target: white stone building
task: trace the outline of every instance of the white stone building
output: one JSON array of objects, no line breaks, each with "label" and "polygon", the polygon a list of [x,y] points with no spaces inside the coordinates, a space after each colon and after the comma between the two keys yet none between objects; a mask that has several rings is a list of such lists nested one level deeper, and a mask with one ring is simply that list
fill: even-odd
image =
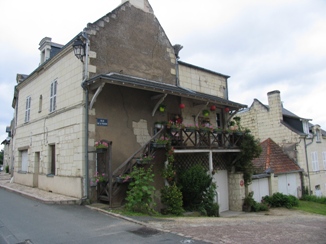
[{"label": "white stone building", "polygon": [[280,91],[272,91],[267,94],[268,98],[268,105],[263,104],[256,98],[249,108],[237,113],[237,116],[241,117],[241,125],[251,130],[253,135],[262,142],[267,139],[270,138],[280,146],[282,147],[283,151],[289,155],[303,171],[303,182],[304,190],[318,196],[326,196],[326,132],[318,125],[313,125],[310,119],[300,117],[289,111],[282,106]]}]

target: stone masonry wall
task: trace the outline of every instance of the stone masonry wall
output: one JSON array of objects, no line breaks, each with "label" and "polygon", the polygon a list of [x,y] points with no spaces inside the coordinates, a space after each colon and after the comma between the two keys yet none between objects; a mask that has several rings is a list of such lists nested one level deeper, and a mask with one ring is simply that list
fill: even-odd
[{"label": "stone masonry wall", "polygon": [[243,174],[239,173],[231,173],[228,175],[229,193],[229,207],[231,211],[242,211],[242,208],[243,200],[245,196],[245,189],[244,185],[240,184],[243,182]]}]

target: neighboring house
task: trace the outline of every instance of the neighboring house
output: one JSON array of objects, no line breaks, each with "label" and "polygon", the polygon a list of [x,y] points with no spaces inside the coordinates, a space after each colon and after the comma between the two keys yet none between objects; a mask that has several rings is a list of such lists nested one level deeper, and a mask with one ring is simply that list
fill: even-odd
[{"label": "neighboring house", "polygon": [[6,133],[8,133],[8,136],[5,140],[0,143],[3,145],[4,145],[3,152],[3,170],[5,170],[6,166],[9,166],[9,169],[11,173],[12,165],[12,160],[11,139],[12,141],[11,132],[11,128],[12,127],[8,126],[6,128]]},{"label": "neighboring house", "polygon": [[[227,148],[229,134],[219,138],[214,133],[204,134],[187,132],[184,128],[173,134],[165,129],[157,131],[154,127],[154,122],[174,120],[177,116],[182,119],[185,125],[200,123],[209,119],[212,126],[226,128],[229,113],[237,111],[248,106],[228,100],[228,76],[186,63],[179,60],[180,45],[172,45],[156,18],[147,0],[125,1],[114,10],[88,26],[64,46],[51,42],[51,38],[45,38],[40,42],[41,64],[29,75],[17,75],[17,83],[13,104],[16,112],[14,141],[15,169],[14,182],[83,199],[97,199],[121,203],[120,195],[114,194],[119,187],[115,177],[130,171],[140,153],[146,150],[154,151],[150,146],[152,140],[166,133],[173,137],[176,160],[179,166],[187,167],[200,161],[211,172],[218,170],[223,176],[223,180],[214,176],[216,181],[221,181],[218,201],[223,205],[222,209],[241,210],[244,187],[238,183],[242,180],[242,173],[226,172],[226,154],[239,152],[237,145],[231,149]],[[165,160],[165,150],[157,150],[153,166],[158,199],[160,190],[165,183],[161,176]],[[105,189],[96,189],[91,182],[97,171],[108,174],[111,182]],[[106,152],[96,151],[94,144],[100,140],[106,140],[110,146]],[[165,112],[159,112],[157,108],[165,104]],[[210,110],[210,114],[204,118],[203,110]]]},{"label": "neighboring house", "polygon": [[253,177],[253,181],[251,185],[251,189],[254,193],[254,199],[258,202],[260,202],[262,197],[268,195],[272,195],[273,193],[280,192],[286,195],[292,195],[300,198],[302,194],[301,190],[302,188],[301,184],[302,170],[288,155],[284,153],[281,147],[275,143],[272,139],[268,138],[260,144],[262,148],[262,152],[259,158],[254,159],[253,163],[255,170]]},{"label": "neighboring house", "polygon": [[267,94],[268,98],[268,105],[263,104],[256,98],[249,108],[237,113],[237,116],[241,117],[241,125],[251,130],[252,134],[261,141],[270,138],[281,147],[286,154],[303,170],[303,180],[302,185],[304,186],[304,190],[318,196],[322,195],[326,197],[326,135],[325,131],[321,129],[319,125],[314,125],[310,123],[311,119],[302,118],[283,108],[279,91],[272,91]]}]

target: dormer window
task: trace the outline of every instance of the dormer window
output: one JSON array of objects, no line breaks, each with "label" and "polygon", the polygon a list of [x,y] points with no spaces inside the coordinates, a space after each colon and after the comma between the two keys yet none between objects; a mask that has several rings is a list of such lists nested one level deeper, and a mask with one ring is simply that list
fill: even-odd
[{"label": "dormer window", "polygon": [[311,134],[309,130],[309,124],[307,120],[303,120],[302,122],[303,128],[303,132],[309,136],[307,137],[311,137]]}]

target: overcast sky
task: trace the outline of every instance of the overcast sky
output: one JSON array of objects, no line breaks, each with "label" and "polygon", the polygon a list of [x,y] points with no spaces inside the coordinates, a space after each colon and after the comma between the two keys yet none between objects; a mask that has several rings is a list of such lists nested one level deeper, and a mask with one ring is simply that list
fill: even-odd
[{"label": "overcast sky", "polygon": [[[312,123],[321,125],[326,130],[326,105],[326,0],[320,0],[166,0],[150,0],[151,6],[172,44],[180,44],[185,47],[179,52],[180,60],[230,76],[229,81],[229,99],[250,106],[255,98],[267,105],[267,91],[280,90],[284,107],[300,117],[312,119]],[[6,138],[5,127],[9,125],[14,112],[11,106],[17,73],[30,74],[39,64],[39,43],[44,36],[51,37],[53,42],[65,44],[86,27],[87,23],[93,22],[110,12],[120,4],[122,0],[59,0],[55,1],[39,0],[0,0],[1,13],[0,18],[0,143]]]}]

